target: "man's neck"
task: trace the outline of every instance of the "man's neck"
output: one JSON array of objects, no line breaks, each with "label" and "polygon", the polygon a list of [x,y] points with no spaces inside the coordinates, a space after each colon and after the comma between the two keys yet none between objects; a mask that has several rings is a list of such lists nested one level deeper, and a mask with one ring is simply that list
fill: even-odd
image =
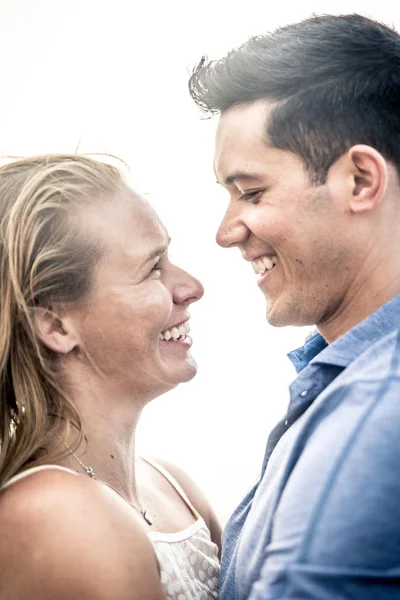
[{"label": "man's neck", "polygon": [[386,266],[382,265],[376,268],[375,272],[363,281],[361,276],[355,280],[346,297],[336,311],[334,315],[316,326],[322,335],[330,344],[372,314],[392,298],[400,293],[400,265],[398,271],[392,274]]}]

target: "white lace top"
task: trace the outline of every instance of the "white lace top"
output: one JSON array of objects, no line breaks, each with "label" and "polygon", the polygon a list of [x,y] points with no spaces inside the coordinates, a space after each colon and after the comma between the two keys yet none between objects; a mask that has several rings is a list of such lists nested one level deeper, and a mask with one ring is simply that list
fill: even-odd
[{"label": "white lace top", "polygon": [[176,533],[149,532],[149,536],[155,548],[161,572],[161,578],[167,598],[171,600],[209,600],[218,599],[219,563],[217,546],[211,541],[209,528],[190,502],[185,493],[169,472],[152,460],[144,459],[165,476],[189,507],[196,519],[194,523],[187,528]]},{"label": "white lace top", "polygon": [[[197,520],[184,530],[174,533],[149,532],[149,537],[155,549],[160,568],[161,580],[168,600],[212,600],[218,598],[219,563],[217,546],[211,540],[209,529],[174,478],[163,467],[148,459],[144,459],[166,477],[186,503]],[[69,472],[69,469],[55,465],[44,465],[27,470],[9,480],[2,489],[37,471],[45,469],[61,469]]]}]

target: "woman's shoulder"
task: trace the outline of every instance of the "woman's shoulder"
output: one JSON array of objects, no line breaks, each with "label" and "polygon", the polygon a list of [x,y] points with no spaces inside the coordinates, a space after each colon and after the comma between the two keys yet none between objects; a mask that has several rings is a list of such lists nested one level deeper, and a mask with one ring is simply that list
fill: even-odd
[{"label": "woman's shoulder", "polygon": [[153,549],[147,535],[135,513],[123,501],[119,502],[108,488],[98,485],[90,479],[66,470],[48,468],[27,475],[0,492],[0,598],[11,597],[16,600],[33,598],[68,600],[78,597],[102,599],[164,598],[159,578],[157,562]]},{"label": "woman's shoulder", "polygon": [[83,499],[90,494],[90,490],[83,478],[73,471],[54,465],[47,465],[26,470],[12,478],[0,491],[0,522],[4,527],[10,518],[14,522],[14,516],[23,521],[29,518],[39,519],[43,514],[45,508],[51,511],[46,515],[50,518],[62,510],[66,503],[73,503]]},{"label": "woman's shoulder", "polygon": [[29,523],[33,523],[37,520],[43,519],[45,527],[46,522],[53,519],[57,520],[62,513],[67,512],[70,519],[83,519],[87,510],[91,507],[91,517],[88,521],[88,525],[98,512],[102,511],[104,501],[101,492],[91,480],[71,470],[55,465],[48,465],[26,470],[12,478],[0,491],[0,521],[6,521],[6,516],[14,520],[12,515],[25,522],[29,519]]}]

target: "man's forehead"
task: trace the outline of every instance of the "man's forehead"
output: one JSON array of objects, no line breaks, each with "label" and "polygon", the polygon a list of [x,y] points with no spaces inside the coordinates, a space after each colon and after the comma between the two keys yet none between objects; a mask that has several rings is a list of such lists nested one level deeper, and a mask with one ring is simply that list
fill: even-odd
[{"label": "man's forehead", "polygon": [[266,105],[266,101],[258,101],[251,104],[232,107],[222,114],[219,121],[216,136],[214,160],[214,170],[218,183],[229,185],[239,179],[243,182],[261,177],[265,158],[265,153],[269,148],[266,131],[269,108]]},{"label": "man's forehead", "polygon": [[219,118],[217,129],[217,136],[227,135],[230,131],[236,133],[240,132],[244,133],[248,131],[257,134],[265,133],[266,124],[271,113],[276,106],[276,101],[272,101],[265,99],[259,99],[249,103],[236,104],[222,112]]}]

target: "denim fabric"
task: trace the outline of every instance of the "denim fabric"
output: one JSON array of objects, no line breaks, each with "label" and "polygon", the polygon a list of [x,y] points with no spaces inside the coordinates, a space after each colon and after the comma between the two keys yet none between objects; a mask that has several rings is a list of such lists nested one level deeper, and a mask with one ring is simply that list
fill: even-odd
[{"label": "denim fabric", "polygon": [[221,600],[336,600],[340,598],[366,600],[400,599],[400,294],[329,346],[317,332],[300,348],[289,355],[299,374],[290,387],[290,402],[287,416],[271,433],[267,445],[260,479],[235,511],[224,531],[220,592]]}]

